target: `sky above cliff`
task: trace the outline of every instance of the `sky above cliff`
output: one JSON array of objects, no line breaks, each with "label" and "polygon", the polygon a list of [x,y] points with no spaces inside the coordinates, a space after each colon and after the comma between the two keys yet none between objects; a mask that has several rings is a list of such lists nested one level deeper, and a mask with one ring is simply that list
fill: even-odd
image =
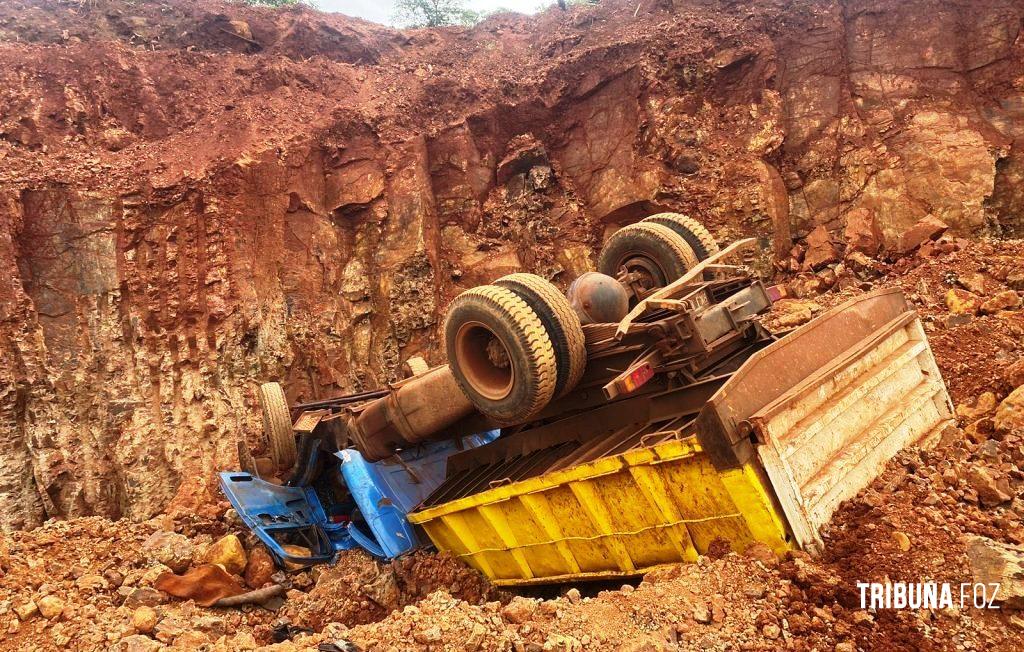
[{"label": "sky above cliff", "polygon": [[[315,0],[316,6],[325,11],[338,12],[384,24],[391,24],[391,18],[394,11],[392,0]],[[466,8],[476,11],[493,11],[497,9],[506,9],[523,13],[535,13],[539,7],[553,4],[553,0],[548,2],[544,0],[468,0],[465,4]]]}]

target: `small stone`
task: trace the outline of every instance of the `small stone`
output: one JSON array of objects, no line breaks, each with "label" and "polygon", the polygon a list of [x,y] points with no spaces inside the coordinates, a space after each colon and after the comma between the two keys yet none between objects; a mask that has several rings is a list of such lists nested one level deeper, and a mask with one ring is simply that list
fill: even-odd
[{"label": "small stone", "polygon": [[530,620],[538,608],[538,601],[520,596],[516,596],[501,610],[501,614],[506,621],[515,624],[521,624]]},{"label": "small stone", "polygon": [[195,650],[204,649],[204,647],[210,644],[211,640],[209,636],[199,631],[185,631],[175,637],[171,647],[175,649]]},{"label": "small stone", "polygon": [[154,652],[164,649],[164,646],[160,643],[147,636],[136,634],[127,637],[121,640],[115,649],[125,652]]},{"label": "small stone", "polygon": [[211,545],[205,552],[201,558],[204,563],[218,564],[230,574],[239,575],[245,571],[247,563],[247,558],[245,550],[237,536],[233,534],[228,534]]},{"label": "small stone", "polygon": [[153,632],[159,619],[156,610],[148,606],[141,606],[134,610],[132,614],[131,621],[132,625],[136,632],[146,634]]},{"label": "small stone", "polygon": [[566,593],[566,597],[570,603],[574,604],[578,604],[581,600],[581,595],[579,590],[575,587],[569,589]]},{"label": "small stone", "polygon": [[873,622],[874,618],[869,612],[865,611],[857,611],[853,613],[852,619],[854,624],[868,624]]},{"label": "small stone", "polygon": [[620,587],[620,591],[623,593],[627,594],[632,593],[635,589],[636,588],[631,585],[627,584],[625,584]]},{"label": "small stone", "polygon": [[134,609],[142,606],[153,607],[163,603],[165,601],[164,594],[156,589],[148,586],[133,589],[126,597],[124,604],[127,608]]},{"label": "small stone", "polygon": [[15,613],[21,621],[25,621],[39,613],[37,604],[33,601],[30,601],[25,603],[20,604],[13,607]]},{"label": "small stone", "polygon": [[771,640],[777,639],[781,633],[781,628],[777,624],[773,623],[769,623],[762,627],[762,634],[767,638]]},{"label": "small stone", "polygon": [[120,587],[124,582],[124,575],[113,569],[108,569],[101,575],[107,582],[109,586],[116,588]]},{"label": "small stone", "polygon": [[191,541],[185,536],[172,532],[161,530],[154,533],[143,542],[141,550],[150,560],[158,562],[169,568],[172,572],[181,573],[188,569],[192,562],[194,551],[194,547]]},{"label": "small stone", "polygon": [[65,605],[63,601],[55,596],[48,595],[38,600],[37,604],[40,614],[47,619],[52,620],[60,616],[64,609]]},{"label": "small stone", "polygon": [[725,598],[721,595],[716,595],[712,597],[711,606],[711,615],[713,623],[722,623],[725,619],[726,615],[725,604]]},{"label": "small stone", "polygon": [[834,649],[834,652],[856,652],[856,645],[852,642],[848,641],[844,641],[837,644]]},{"label": "small stone", "polygon": [[1010,501],[1013,497],[997,481],[990,470],[986,467],[974,465],[968,473],[966,479],[972,489],[977,493],[979,501],[986,507],[992,507]]},{"label": "small stone", "polygon": [[711,611],[706,604],[699,604],[693,608],[692,614],[693,620],[699,623],[706,624],[711,623],[712,619]]},{"label": "small stone", "polygon": [[898,531],[892,534],[894,540],[901,551],[906,552],[910,550],[911,546],[911,541],[908,535],[902,532]]},{"label": "small stone", "polygon": [[1021,306],[1021,299],[1017,292],[1010,290],[1006,290],[996,294],[981,304],[980,308],[982,313],[987,314],[993,314],[1003,310],[1015,310]]},{"label": "small stone", "polygon": [[437,643],[441,641],[442,637],[442,632],[439,626],[434,626],[427,629],[414,632],[413,639],[418,643],[425,645]]},{"label": "small stone", "polygon": [[95,574],[86,574],[78,578],[75,583],[78,588],[84,591],[95,591],[108,588],[108,585],[106,581],[101,575]]}]

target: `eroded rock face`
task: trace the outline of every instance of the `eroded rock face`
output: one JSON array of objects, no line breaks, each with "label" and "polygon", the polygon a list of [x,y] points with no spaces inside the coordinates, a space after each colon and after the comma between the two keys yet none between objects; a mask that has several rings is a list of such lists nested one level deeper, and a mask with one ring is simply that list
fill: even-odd
[{"label": "eroded rock face", "polygon": [[[812,233],[809,266],[900,247],[901,238],[923,219],[941,221],[956,235],[1019,232],[1024,127],[1024,49],[1019,36],[1024,7],[1011,0],[954,4],[937,0],[763,3],[758,5],[613,2],[530,18],[494,17],[476,28],[407,35],[301,9],[278,14],[186,1],[165,16],[111,0],[104,12],[66,14],[64,5],[27,0],[20,44],[0,47],[0,274],[11,281],[0,286],[0,527],[28,527],[49,516],[95,513],[144,519],[162,510],[208,510],[218,498],[214,471],[236,466],[236,441],[261,446],[253,389],[260,380],[281,379],[293,400],[380,387],[414,354],[442,361],[437,335],[447,303],[461,290],[525,268],[565,285],[591,267],[603,233],[654,212],[677,209],[702,220],[721,241],[751,234],[771,243],[762,270]],[[147,47],[119,40],[128,19]]]}]

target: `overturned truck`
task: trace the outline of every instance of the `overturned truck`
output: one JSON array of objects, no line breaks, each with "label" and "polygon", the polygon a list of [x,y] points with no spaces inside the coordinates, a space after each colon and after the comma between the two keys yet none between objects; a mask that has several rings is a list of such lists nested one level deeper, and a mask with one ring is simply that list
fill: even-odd
[{"label": "overturned truck", "polygon": [[790,548],[820,550],[820,532],[840,503],[868,485],[900,448],[931,443],[951,420],[952,408],[920,322],[898,290],[881,290],[862,295],[787,333],[770,333],[758,319],[778,296],[742,263],[755,241],[741,240],[721,250],[701,224],[678,214],[659,214],[615,232],[601,252],[597,271],[580,276],[564,295],[541,277],[516,273],[462,293],[450,304],[444,328],[448,364],[431,368],[411,360],[409,378],[381,390],[288,407],[278,385],[262,387],[265,427],[273,460],[291,472],[282,486],[259,479],[251,462],[246,473],[222,473],[224,492],[280,560],[306,564],[329,560],[337,550],[359,545],[385,557],[401,554],[427,538],[440,550],[451,552],[498,584],[524,584],[636,575],[662,564],[694,560],[718,539],[739,552],[759,541],[780,553]]}]

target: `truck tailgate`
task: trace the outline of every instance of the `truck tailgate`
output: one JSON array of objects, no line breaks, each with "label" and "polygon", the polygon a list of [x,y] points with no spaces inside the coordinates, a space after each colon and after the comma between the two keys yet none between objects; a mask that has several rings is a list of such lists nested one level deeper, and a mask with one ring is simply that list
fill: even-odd
[{"label": "truck tailgate", "polygon": [[849,499],[875,479],[888,461],[902,448],[919,443],[927,445],[952,420],[952,406],[919,319],[897,290],[884,290],[861,296],[832,310],[756,355],[708,403],[717,415],[718,425],[740,448],[744,439],[753,440],[756,456],[767,475],[797,544],[805,549],[820,550],[820,527],[827,523],[842,500]]}]

